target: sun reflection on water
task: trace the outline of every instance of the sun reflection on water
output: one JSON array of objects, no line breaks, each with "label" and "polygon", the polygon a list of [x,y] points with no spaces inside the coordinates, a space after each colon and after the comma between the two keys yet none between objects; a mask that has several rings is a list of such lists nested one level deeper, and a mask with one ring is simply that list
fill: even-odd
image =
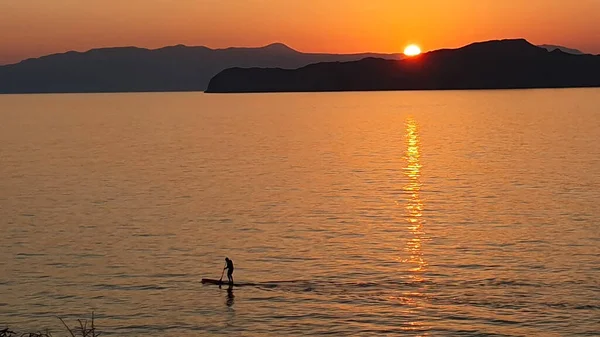
[{"label": "sun reflection on water", "polygon": [[408,229],[413,236],[407,242],[405,249],[410,256],[405,262],[412,264],[410,270],[416,273],[426,270],[427,264],[423,257],[422,249],[423,227],[424,221],[422,218],[423,202],[420,196],[421,184],[420,180],[421,170],[418,125],[414,118],[408,117],[406,121],[406,143],[407,147],[405,156],[406,162],[404,173],[408,180],[407,184],[403,188],[407,196],[406,201],[406,214],[405,218],[408,223]]}]

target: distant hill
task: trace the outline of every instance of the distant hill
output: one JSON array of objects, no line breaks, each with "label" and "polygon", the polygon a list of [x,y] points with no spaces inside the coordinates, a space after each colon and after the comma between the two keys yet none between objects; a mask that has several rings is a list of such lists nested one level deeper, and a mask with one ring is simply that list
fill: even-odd
[{"label": "distant hill", "polygon": [[579,50],[575,49],[573,49],[561,46],[544,44],[545,45],[540,45],[538,46],[544,48],[549,51],[553,51],[557,49],[569,54],[580,55],[585,54],[585,53]]},{"label": "distant hill", "polygon": [[434,51],[399,61],[394,61],[372,58],[350,62],[333,62],[313,64],[294,70],[252,68],[248,69],[236,68],[224,70],[211,80],[207,92],[223,93],[229,92],[341,91],[396,90],[492,89],[579,87],[600,86],[600,56],[588,55],[573,55],[557,50],[550,52],[543,48],[535,46],[522,39],[475,43],[458,49],[447,49]]},{"label": "distant hill", "polygon": [[25,60],[16,64],[0,66],[0,93],[131,92],[156,91],[201,91],[205,90],[211,77],[224,69],[232,67],[264,67],[295,68],[318,62],[359,60],[368,57],[375,57],[389,59],[400,59],[403,54],[322,54],[298,52],[283,44],[278,43],[259,48],[238,48],[212,49],[205,47],[189,47],[181,45],[151,50],[132,47],[96,49],[85,52],[69,52]]}]

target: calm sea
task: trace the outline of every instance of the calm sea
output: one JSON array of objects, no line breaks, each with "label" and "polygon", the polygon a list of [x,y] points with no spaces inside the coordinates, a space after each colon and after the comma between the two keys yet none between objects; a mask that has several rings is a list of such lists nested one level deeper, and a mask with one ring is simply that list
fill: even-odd
[{"label": "calm sea", "polygon": [[[0,326],[26,332],[48,329],[63,336],[59,316],[71,325],[95,312],[95,326],[106,336],[293,335],[514,336],[599,336],[600,330],[600,89],[561,90],[406,92],[219,95],[192,93],[0,96]],[[200,283],[202,277],[220,278],[226,255],[235,262],[235,281],[251,284],[230,290]]]}]

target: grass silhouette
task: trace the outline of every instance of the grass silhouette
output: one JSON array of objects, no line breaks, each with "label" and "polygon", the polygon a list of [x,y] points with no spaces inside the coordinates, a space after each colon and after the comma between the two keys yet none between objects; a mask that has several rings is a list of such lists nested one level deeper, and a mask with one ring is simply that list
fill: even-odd
[{"label": "grass silhouette", "polygon": [[[92,316],[90,322],[86,319],[77,319],[78,324],[73,327],[69,327],[62,318],[58,317],[68,332],[67,336],[74,337],[98,337],[101,333],[96,330],[94,323],[94,314],[92,311]],[[13,331],[8,328],[0,329],[0,337],[53,337],[55,336],[48,331],[44,332],[36,332],[22,333]]]}]

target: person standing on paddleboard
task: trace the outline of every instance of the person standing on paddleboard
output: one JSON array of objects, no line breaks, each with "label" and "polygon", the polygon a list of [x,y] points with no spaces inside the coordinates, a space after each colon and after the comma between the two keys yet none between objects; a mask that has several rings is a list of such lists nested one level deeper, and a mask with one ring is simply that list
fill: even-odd
[{"label": "person standing on paddleboard", "polygon": [[223,270],[227,269],[228,271],[227,275],[229,282],[229,284],[233,285],[233,277],[232,275],[234,270],[234,266],[232,260],[231,260],[227,257],[225,258],[226,264]]}]

